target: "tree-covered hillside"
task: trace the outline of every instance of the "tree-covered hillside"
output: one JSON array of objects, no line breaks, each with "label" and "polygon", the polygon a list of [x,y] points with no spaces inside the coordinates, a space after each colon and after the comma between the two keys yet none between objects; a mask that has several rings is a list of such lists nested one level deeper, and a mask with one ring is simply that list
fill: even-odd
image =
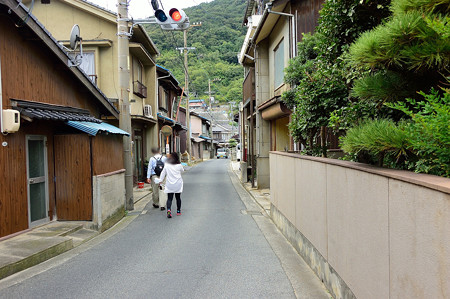
[{"label": "tree-covered hillside", "polygon": [[[202,22],[202,27],[192,27],[188,32],[188,47],[195,47],[196,51],[191,51],[188,58],[191,96],[196,94],[200,98],[206,98],[208,89],[208,78],[214,81],[211,88],[216,101],[225,102],[241,100],[243,69],[238,63],[237,56],[244,40],[246,29],[242,24],[246,4],[246,0],[216,0],[209,3],[204,3],[184,10],[190,19],[191,24]],[[183,57],[181,52],[174,49],[183,46],[183,32],[163,32],[158,26],[152,25],[147,27],[148,32],[161,52],[161,56],[156,60],[159,64],[171,70],[184,87],[184,78]]]}]

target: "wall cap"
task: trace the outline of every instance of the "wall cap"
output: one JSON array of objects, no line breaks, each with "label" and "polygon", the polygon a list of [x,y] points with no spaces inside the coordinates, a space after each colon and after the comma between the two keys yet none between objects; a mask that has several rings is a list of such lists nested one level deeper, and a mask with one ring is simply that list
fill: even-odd
[{"label": "wall cap", "polygon": [[124,173],[125,171],[125,169],[121,169],[119,170],[118,170],[111,172],[103,174],[101,174],[93,177],[105,177],[112,176],[117,174]]},{"label": "wall cap", "polygon": [[277,155],[300,159],[313,161],[326,164],[357,170],[382,176],[421,186],[431,189],[450,194],[450,179],[433,175],[411,172],[411,171],[382,168],[366,164],[356,162],[339,160],[335,159],[316,157],[287,152],[271,151],[270,155]]}]

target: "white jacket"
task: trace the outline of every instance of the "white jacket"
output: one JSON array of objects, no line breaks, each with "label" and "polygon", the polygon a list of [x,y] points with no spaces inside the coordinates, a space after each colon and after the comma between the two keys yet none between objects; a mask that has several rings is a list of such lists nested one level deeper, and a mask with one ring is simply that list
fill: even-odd
[{"label": "white jacket", "polygon": [[166,163],[162,172],[159,179],[157,177],[155,180],[156,183],[162,183],[166,178],[164,193],[183,193],[183,180],[181,174],[185,170],[181,164],[172,164]]}]

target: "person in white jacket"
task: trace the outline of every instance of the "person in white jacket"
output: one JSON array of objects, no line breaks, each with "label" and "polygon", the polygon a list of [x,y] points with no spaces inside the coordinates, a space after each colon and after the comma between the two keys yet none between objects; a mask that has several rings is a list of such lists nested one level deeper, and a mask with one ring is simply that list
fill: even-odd
[{"label": "person in white jacket", "polygon": [[155,179],[156,183],[160,184],[165,179],[166,180],[164,193],[168,194],[167,207],[167,217],[172,219],[171,208],[174,195],[176,197],[177,207],[177,215],[180,216],[181,214],[181,194],[183,191],[183,180],[181,174],[184,170],[183,166],[181,165],[179,157],[177,153],[171,153],[168,157],[163,170],[161,173],[160,177]]}]

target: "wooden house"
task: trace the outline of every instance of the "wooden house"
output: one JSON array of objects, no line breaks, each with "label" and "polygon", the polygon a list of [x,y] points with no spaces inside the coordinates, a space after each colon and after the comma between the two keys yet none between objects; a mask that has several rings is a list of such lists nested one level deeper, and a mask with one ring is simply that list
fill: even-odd
[{"label": "wooden house", "polygon": [[30,13],[25,5],[15,0],[0,0],[0,111],[10,109],[20,111],[20,128],[17,132],[0,135],[0,237],[8,236],[50,221],[61,220],[85,221],[91,226],[101,228],[109,225],[124,214],[125,197],[124,192],[123,135],[129,134],[101,121],[102,117],[118,118],[118,111],[87,74],[78,67],[68,67],[69,56],[37,19]]}]

